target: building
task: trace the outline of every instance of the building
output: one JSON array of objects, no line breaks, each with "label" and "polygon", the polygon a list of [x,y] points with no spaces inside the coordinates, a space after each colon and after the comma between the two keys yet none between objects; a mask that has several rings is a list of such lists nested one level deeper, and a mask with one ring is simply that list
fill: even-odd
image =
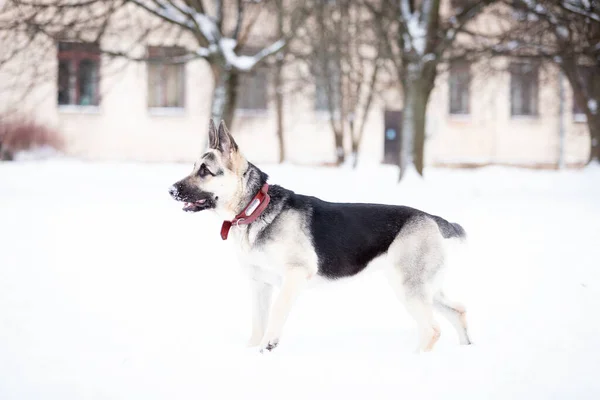
[{"label": "building", "polygon": [[[17,110],[32,115],[35,119],[60,131],[65,136],[68,154],[92,160],[191,161],[200,153],[205,142],[212,89],[212,75],[208,64],[200,59],[181,64],[116,60],[100,54],[98,48],[66,40],[55,44],[38,62],[49,72]],[[494,61],[506,72],[490,74],[488,69],[465,63],[451,64],[440,74],[428,108],[426,159],[428,165],[460,166],[467,165],[506,164],[548,167],[556,166],[562,156],[568,165],[581,165],[588,160],[589,139],[584,115],[574,106],[568,82],[561,83],[557,68],[499,59]],[[272,81],[268,71],[260,70],[244,76],[235,119],[232,131],[247,157],[258,162],[276,162],[278,153]],[[305,164],[332,163],[335,159],[335,147],[326,112],[316,89],[285,95],[285,126],[286,158],[289,162]],[[397,153],[399,120],[402,106],[398,95],[378,99],[371,110],[361,148],[360,161],[364,163],[393,162]],[[160,45],[138,46],[140,55],[176,55],[180,47]],[[4,89],[0,95],[0,108],[15,104]]]}]

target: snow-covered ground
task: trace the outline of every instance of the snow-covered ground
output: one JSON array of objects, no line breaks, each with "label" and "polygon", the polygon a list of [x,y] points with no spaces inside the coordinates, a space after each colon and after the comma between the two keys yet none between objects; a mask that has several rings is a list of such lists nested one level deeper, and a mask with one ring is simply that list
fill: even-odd
[{"label": "snow-covered ground", "polygon": [[411,205],[461,223],[470,235],[467,257],[452,267],[447,282],[467,307],[474,346],[459,347],[454,330],[442,319],[442,336],[433,353],[416,355],[417,336],[415,327],[381,275],[371,274],[349,282],[319,287],[304,293],[294,307],[280,345],[273,354],[263,355],[244,346],[250,333],[249,291],[227,243],[219,238],[220,221],[210,214],[186,214],[168,196],[167,187],[189,171],[190,165],[92,164],[66,160],[0,164],[0,399],[287,399],[325,398],[388,399],[500,399],[600,399],[600,166],[581,171],[547,172],[497,168],[464,171],[430,170],[425,181],[411,180],[396,186],[394,169],[375,167],[356,171],[264,165],[273,182],[332,201],[382,202]]}]

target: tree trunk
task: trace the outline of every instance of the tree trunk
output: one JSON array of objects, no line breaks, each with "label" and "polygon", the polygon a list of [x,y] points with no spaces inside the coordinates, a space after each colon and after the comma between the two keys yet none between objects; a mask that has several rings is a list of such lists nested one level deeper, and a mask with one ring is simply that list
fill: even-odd
[{"label": "tree trunk", "polygon": [[401,80],[403,88],[404,102],[404,110],[403,108],[400,154],[400,169],[398,181],[402,179],[407,169],[414,165],[416,170],[419,175],[423,176],[425,160],[424,155],[426,136],[426,114],[429,97],[433,88],[437,72],[437,63],[431,61],[423,64],[422,60],[414,64],[407,64],[404,75]]},{"label": "tree trunk", "polygon": [[4,151],[2,148],[2,144],[0,141],[0,161],[12,161],[13,159],[13,155],[10,151],[10,150],[5,149]]},{"label": "tree trunk", "polygon": [[411,150],[413,146],[415,127],[415,121],[413,116],[415,111],[414,100],[414,85],[407,80],[402,82],[403,90],[403,113],[401,133],[400,143],[399,166],[400,167],[398,181],[401,181],[409,166],[413,164],[413,155]]},{"label": "tree trunk", "polygon": [[590,153],[589,162],[595,162],[600,163],[600,116],[597,112],[594,114],[590,114],[587,119],[588,128],[590,132]]},{"label": "tree trunk", "polygon": [[353,140],[352,143],[351,153],[352,167],[353,168],[355,169],[357,167],[358,163],[359,143]]},{"label": "tree trunk", "polygon": [[423,175],[424,159],[425,131],[425,117],[428,95],[422,78],[416,77],[409,71],[403,82],[404,103],[401,134],[400,169],[398,181],[401,180],[408,169],[413,165],[419,174]]},{"label": "tree trunk", "polygon": [[[275,96],[277,115],[277,124],[276,131],[279,147],[279,155],[278,159],[279,163],[283,163],[285,159],[284,127],[283,93],[283,67],[285,58],[285,54],[282,50],[276,57],[275,68]],[[283,0],[276,1],[278,19],[277,20],[277,33],[279,37],[284,37],[284,15],[285,9]]]},{"label": "tree trunk", "polygon": [[211,116],[217,123],[224,119],[227,126],[231,129],[236,106],[237,94],[237,89],[239,80],[239,76],[237,72],[223,68],[217,68],[213,67],[213,72],[215,84],[213,93],[211,109]]},{"label": "tree trunk", "polygon": [[345,151],[343,145],[343,138],[344,136],[342,132],[336,132],[338,131],[334,132],[335,143],[336,157],[336,165],[340,165],[344,163],[345,159]]},{"label": "tree trunk", "polygon": [[419,175],[423,176],[425,159],[424,158],[425,142],[426,138],[425,125],[427,102],[428,95],[420,90],[417,94],[417,96],[414,102],[415,108],[413,116],[415,119],[415,127],[414,146],[413,150],[414,154],[414,165]]},{"label": "tree trunk", "polygon": [[[600,92],[592,87],[584,87],[583,81],[580,78],[577,65],[572,59],[565,59],[563,63],[560,65],[571,86],[574,99],[585,112],[587,124],[590,136],[590,153],[588,163],[593,161],[600,162]],[[594,106],[590,107],[591,103]]]},{"label": "tree trunk", "polygon": [[276,63],[275,80],[275,96],[277,115],[277,123],[276,132],[279,145],[279,163],[283,163],[285,159],[284,127],[283,104],[283,91],[282,72],[283,60],[278,59]]}]

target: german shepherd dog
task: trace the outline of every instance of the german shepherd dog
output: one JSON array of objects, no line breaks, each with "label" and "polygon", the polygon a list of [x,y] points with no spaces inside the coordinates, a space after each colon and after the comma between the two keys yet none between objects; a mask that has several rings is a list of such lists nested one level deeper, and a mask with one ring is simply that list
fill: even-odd
[{"label": "german shepherd dog", "polygon": [[[277,185],[268,186],[266,174],[244,158],[232,136],[222,121],[217,129],[211,119],[209,129],[209,148],[196,162],[190,175],[175,183],[169,190],[170,195],[176,200],[184,203],[183,211],[196,212],[211,209],[225,220],[221,233],[222,238],[226,239],[231,227],[235,246],[242,266],[248,271],[253,294],[253,327],[248,346],[259,346],[260,351],[272,351],[279,344],[286,319],[295,300],[312,279],[331,281],[360,274],[375,258],[382,258],[390,271],[390,283],[418,325],[420,337],[418,351],[430,351],[440,336],[440,329],[434,318],[434,308],[447,318],[456,330],[461,344],[471,344],[467,330],[464,307],[444,296],[440,281],[446,262],[445,244],[452,239],[464,240],[465,232],[461,226],[439,217],[405,206],[370,204],[332,203],[313,197],[301,195]],[[279,287],[278,295],[271,302],[273,287]]]}]

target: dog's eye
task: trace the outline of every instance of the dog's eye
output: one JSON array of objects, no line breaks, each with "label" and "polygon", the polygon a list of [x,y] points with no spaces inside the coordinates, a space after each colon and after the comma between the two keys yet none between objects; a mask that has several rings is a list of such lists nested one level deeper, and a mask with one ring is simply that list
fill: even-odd
[{"label": "dog's eye", "polygon": [[198,172],[198,175],[201,177],[205,177],[210,174],[211,174],[209,170],[208,169],[205,164],[202,164]]}]

